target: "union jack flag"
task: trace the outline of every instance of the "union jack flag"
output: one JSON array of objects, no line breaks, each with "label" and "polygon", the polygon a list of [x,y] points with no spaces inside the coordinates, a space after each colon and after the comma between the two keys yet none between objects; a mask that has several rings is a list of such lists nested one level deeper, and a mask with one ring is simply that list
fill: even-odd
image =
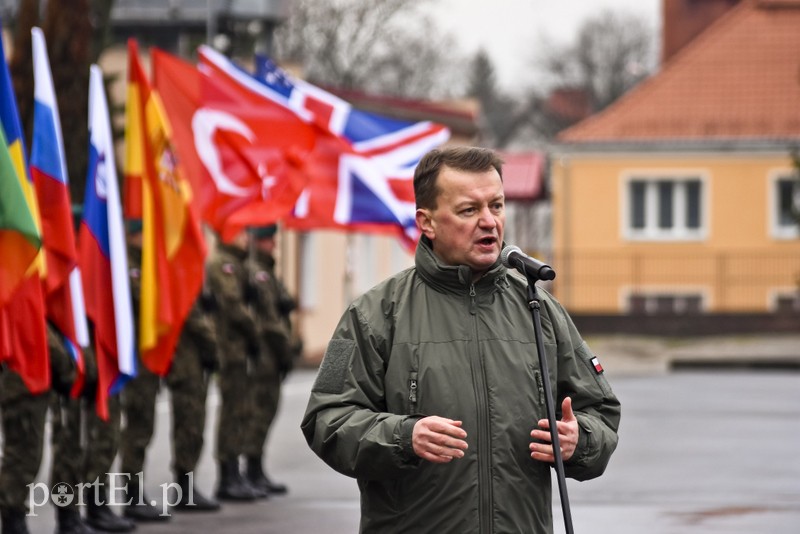
[{"label": "union jack flag", "polygon": [[307,167],[311,175],[309,183],[300,195],[291,218],[286,225],[301,229],[325,227],[361,231],[399,234],[408,244],[415,244],[419,236],[415,221],[415,207],[413,191],[413,175],[415,167],[424,154],[448,140],[451,132],[445,126],[428,121],[416,122],[403,121],[355,109],[346,101],[318,87],[290,76],[267,57],[257,56],[254,76],[212,49],[200,47],[201,67],[228,77],[268,100],[289,109],[305,122],[315,125],[321,132]]}]

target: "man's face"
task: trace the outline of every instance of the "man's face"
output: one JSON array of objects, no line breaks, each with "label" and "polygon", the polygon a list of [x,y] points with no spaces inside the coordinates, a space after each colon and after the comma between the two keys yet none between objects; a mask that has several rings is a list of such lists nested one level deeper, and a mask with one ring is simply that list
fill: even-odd
[{"label": "man's face", "polygon": [[275,245],[275,241],[274,237],[264,237],[266,238],[255,239],[254,242],[255,246],[260,252],[271,255],[274,253]]},{"label": "man's face", "polygon": [[467,265],[472,269],[475,280],[483,275],[496,261],[501,251],[505,216],[503,185],[500,177],[495,169],[483,172],[466,172],[444,167],[440,173],[437,182],[439,192],[436,208],[432,210],[423,208],[417,209],[417,223],[421,230],[433,243],[434,252],[438,259],[448,265]]}]

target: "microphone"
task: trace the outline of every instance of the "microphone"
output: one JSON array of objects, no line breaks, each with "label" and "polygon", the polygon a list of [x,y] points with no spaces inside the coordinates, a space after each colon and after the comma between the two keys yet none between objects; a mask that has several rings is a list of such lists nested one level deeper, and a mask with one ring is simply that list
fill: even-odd
[{"label": "microphone", "polygon": [[529,256],[523,253],[519,247],[510,245],[503,248],[500,257],[501,263],[508,268],[512,268],[516,269],[525,276],[531,276],[541,280],[553,280],[556,275],[555,271],[548,265],[535,258]]}]

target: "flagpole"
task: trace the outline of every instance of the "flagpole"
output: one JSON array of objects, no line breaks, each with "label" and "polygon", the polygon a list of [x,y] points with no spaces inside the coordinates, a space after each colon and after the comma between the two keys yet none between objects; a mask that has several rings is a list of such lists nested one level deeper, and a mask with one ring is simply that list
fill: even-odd
[{"label": "flagpole", "polygon": [[353,301],[353,254],[354,250],[353,233],[349,231],[346,234],[345,257],[345,265],[343,285],[343,289],[344,307],[346,308]]},{"label": "flagpole", "polygon": [[216,33],[216,18],[213,11],[213,0],[207,0],[207,9],[206,32],[206,44],[210,47],[212,47],[212,42],[213,38]]}]

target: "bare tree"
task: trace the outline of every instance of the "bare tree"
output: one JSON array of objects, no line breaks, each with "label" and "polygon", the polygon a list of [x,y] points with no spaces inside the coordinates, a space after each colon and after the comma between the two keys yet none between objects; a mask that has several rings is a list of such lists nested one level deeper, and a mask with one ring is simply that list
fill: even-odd
[{"label": "bare tree", "polygon": [[276,59],[295,62],[304,68],[305,77],[315,83],[390,95],[417,98],[442,98],[464,93],[463,61],[458,55],[453,39],[436,29],[432,20],[419,9],[423,2],[416,0],[299,0],[293,3],[290,17],[276,32],[274,47]]},{"label": "bare tree", "polygon": [[113,0],[64,0],[47,2],[43,13],[39,12],[40,0],[21,0],[17,14],[14,48],[9,64],[14,83],[20,117],[25,129],[29,149],[32,131],[34,90],[31,42],[31,28],[40,24],[47,40],[48,53],[63,131],[65,153],[70,183],[70,191],[73,202],[78,203],[83,199],[87,169],[88,147],[88,98],[89,64],[95,61],[108,42],[108,23]]},{"label": "bare tree", "polygon": [[634,15],[608,10],[589,20],[580,28],[576,42],[565,47],[551,50],[541,59],[545,71],[553,80],[555,86],[582,90],[586,95],[592,112],[601,111],[650,74],[655,66],[654,33],[644,20]]},{"label": "bare tree", "polygon": [[655,68],[656,59],[654,30],[642,19],[634,15],[607,10],[586,21],[580,29],[575,42],[562,46],[544,43],[537,61],[542,79],[542,85],[529,93],[527,108],[528,118],[527,123],[539,136],[551,140],[558,132],[590,115],[604,109],[651,74]]},{"label": "bare tree", "polygon": [[521,125],[528,120],[531,105],[523,99],[511,97],[499,88],[494,65],[486,50],[480,49],[473,58],[471,65],[467,96],[473,97],[480,103],[481,113],[481,122],[480,126],[484,144],[496,148],[505,148],[514,137]]}]

